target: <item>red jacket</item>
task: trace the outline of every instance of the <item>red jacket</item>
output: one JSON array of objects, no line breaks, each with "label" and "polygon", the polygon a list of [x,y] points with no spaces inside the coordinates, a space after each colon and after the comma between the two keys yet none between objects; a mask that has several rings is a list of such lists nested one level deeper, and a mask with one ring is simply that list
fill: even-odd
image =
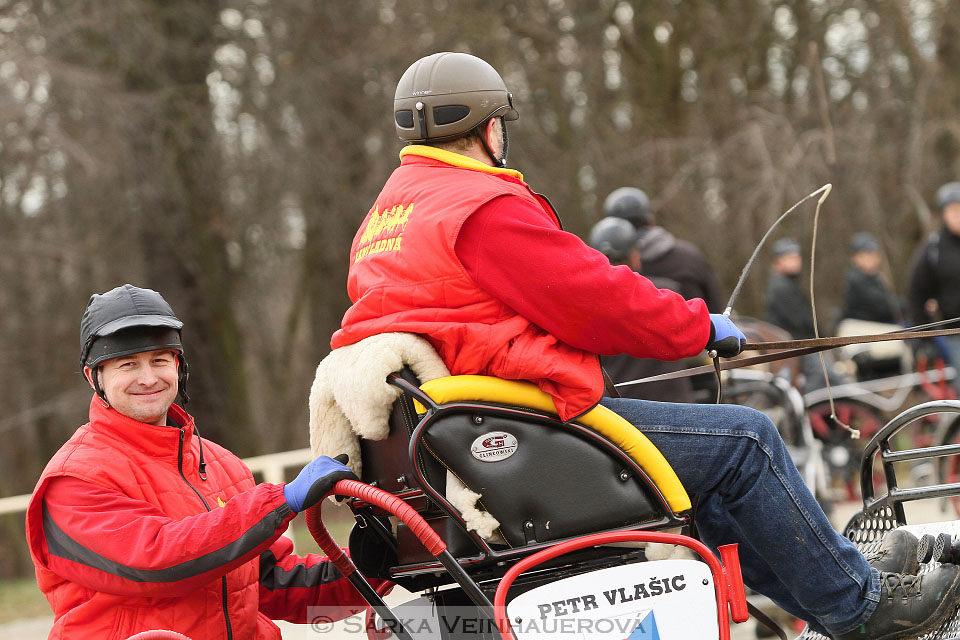
[{"label": "red jacket", "polygon": [[[167,415],[181,427],[146,425],[120,414],[94,397],[90,406],[90,422],[80,428],[49,462],[39,481],[27,510],[27,537],[39,584],[56,614],[51,638],[123,638],[148,629],[170,629],[196,640],[208,638],[281,638],[270,618],[306,622],[320,614],[336,620],[362,608],[364,604],[352,585],[321,556],[292,556],[292,543],[282,535],[294,514],[284,499],[282,485],[256,484],[246,466],[226,449],[204,439],[205,481],[198,472],[200,445],[191,417],[174,404]],[[307,611],[311,606],[325,606],[324,610]]]},{"label": "red jacket", "polygon": [[571,419],[591,409],[603,395],[603,380],[597,356],[570,346],[515,312],[494,296],[478,288],[456,256],[455,245],[460,227],[481,205],[504,194],[519,197],[536,206],[542,218],[557,229],[560,225],[550,204],[532,192],[514,171],[483,171],[442,161],[450,156],[468,161],[465,157],[422,147],[406,149],[400,167],[391,175],[353,242],[347,291],[354,303],[344,316],[341,330],[333,335],[332,346],[336,348],[388,330],[425,334],[453,375],[479,373],[509,379],[531,380],[552,396],[562,418]]},{"label": "red jacket", "polygon": [[[710,324],[702,301],[686,302],[674,293],[658,291],[650,282],[625,268],[613,269],[602,255],[586,247],[577,237],[562,231],[554,210],[544,198],[533,193],[517,172],[489,167],[464,156],[428,147],[413,146],[403,149],[401,166],[392,174],[353,241],[347,289],[353,303],[330,343],[334,349],[386,331],[407,331],[424,335],[434,346],[452,374],[481,374],[533,381],[552,396],[561,418],[569,421],[597,404],[604,389],[596,353],[611,348],[675,359],[698,353],[707,341]],[[521,211],[530,236],[526,245],[490,238],[490,247],[505,254],[491,261],[473,253],[488,253],[477,232],[464,247],[459,234],[473,224],[474,215],[497,208],[506,209],[500,219]],[[590,325],[605,314],[616,316],[621,335],[598,340]],[[479,267],[492,261],[511,274],[483,282]],[[530,263],[529,255],[551,255],[545,268],[523,269],[517,262]],[[571,249],[579,272],[562,268]],[[587,300],[596,300],[599,292],[601,308],[595,310]],[[511,288],[508,279],[524,285]],[[591,287],[590,296],[580,296]]]}]

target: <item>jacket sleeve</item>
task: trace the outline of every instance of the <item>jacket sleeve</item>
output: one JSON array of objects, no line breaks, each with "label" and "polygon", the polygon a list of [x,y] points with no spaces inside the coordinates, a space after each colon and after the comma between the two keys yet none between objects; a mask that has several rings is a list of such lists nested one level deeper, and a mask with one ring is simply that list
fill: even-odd
[{"label": "jacket sleeve", "polygon": [[460,230],[455,246],[456,254],[467,272],[480,288],[547,332],[573,347],[602,355],[625,353],[634,357],[674,360],[695,355],[702,351],[711,333],[708,312],[703,299],[686,301],[677,293],[656,287],[649,280],[625,266],[612,266],[604,255],[588,246],[576,235],[563,231],[534,204],[515,196],[501,196],[484,205],[470,216]]},{"label": "jacket sleeve", "polygon": [[74,477],[56,477],[46,484],[42,496],[43,549],[39,561],[56,574],[93,590],[120,595],[161,597],[178,595],[214,580],[262,553],[281,535],[294,515],[283,496],[282,485],[264,484],[235,496],[222,507],[176,521],[150,503],[133,498],[117,490],[104,487]]},{"label": "jacket sleeve", "polygon": [[915,324],[922,324],[927,322],[931,319],[924,306],[928,299],[937,298],[936,278],[928,259],[930,241],[922,244],[916,251],[911,259],[910,273],[907,288],[908,310],[911,321]]},{"label": "jacket sleeve", "polygon": [[860,317],[861,303],[859,299],[859,290],[856,275],[853,271],[848,269],[844,282],[843,305],[841,315],[841,319],[850,318],[856,318]]},{"label": "jacket sleeve", "polygon": [[[260,611],[272,619],[280,619],[296,623],[308,623],[320,620],[335,621],[343,619],[361,611],[366,607],[366,603],[354,587],[326,557],[313,554],[302,556],[293,555],[293,542],[285,537],[280,537],[270,547],[260,555]],[[376,588],[385,581],[369,579],[371,586]]]}]

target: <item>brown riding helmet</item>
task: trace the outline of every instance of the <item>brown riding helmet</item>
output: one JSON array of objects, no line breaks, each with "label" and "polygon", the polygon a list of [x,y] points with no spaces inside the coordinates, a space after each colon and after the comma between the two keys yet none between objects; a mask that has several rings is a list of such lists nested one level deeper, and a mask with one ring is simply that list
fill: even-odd
[{"label": "brown riding helmet", "polygon": [[492,117],[499,116],[509,121],[516,120],[519,116],[512,104],[512,96],[498,72],[489,64],[480,58],[464,53],[442,52],[424,57],[414,63],[404,72],[397,86],[394,108],[396,128],[399,138],[412,144],[452,139],[465,134]]}]

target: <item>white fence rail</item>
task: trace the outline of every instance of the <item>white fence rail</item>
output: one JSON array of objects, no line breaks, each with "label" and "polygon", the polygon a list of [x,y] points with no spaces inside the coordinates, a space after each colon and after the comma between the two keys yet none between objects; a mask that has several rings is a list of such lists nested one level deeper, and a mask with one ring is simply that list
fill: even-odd
[{"label": "white fence rail", "polygon": [[[242,460],[254,474],[262,476],[262,480],[269,483],[278,484],[284,481],[284,471],[291,467],[301,467],[308,463],[313,457],[310,448],[304,448],[295,450],[262,455]],[[25,512],[32,494],[20,495],[0,498],[0,516],[15,513]]]}]

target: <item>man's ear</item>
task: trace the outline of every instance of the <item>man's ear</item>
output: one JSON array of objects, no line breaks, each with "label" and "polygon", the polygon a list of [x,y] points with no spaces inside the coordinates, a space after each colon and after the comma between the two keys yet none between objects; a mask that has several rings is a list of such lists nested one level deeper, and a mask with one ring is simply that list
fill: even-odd
[{"label": "man's ear", "polygon": [[494,148],[492,143],[496,143],[498,147],[501,142],[501,135],[497,129],[500,118],[490,117],[486,123],[483,130],[485,139],[490,147]]},{"label": "man's ear", "polygon": [[95,388],[93,383],[92,374],[92,369],[87,366],[83,366],[83,372],[84,376],[92,388]]}]

